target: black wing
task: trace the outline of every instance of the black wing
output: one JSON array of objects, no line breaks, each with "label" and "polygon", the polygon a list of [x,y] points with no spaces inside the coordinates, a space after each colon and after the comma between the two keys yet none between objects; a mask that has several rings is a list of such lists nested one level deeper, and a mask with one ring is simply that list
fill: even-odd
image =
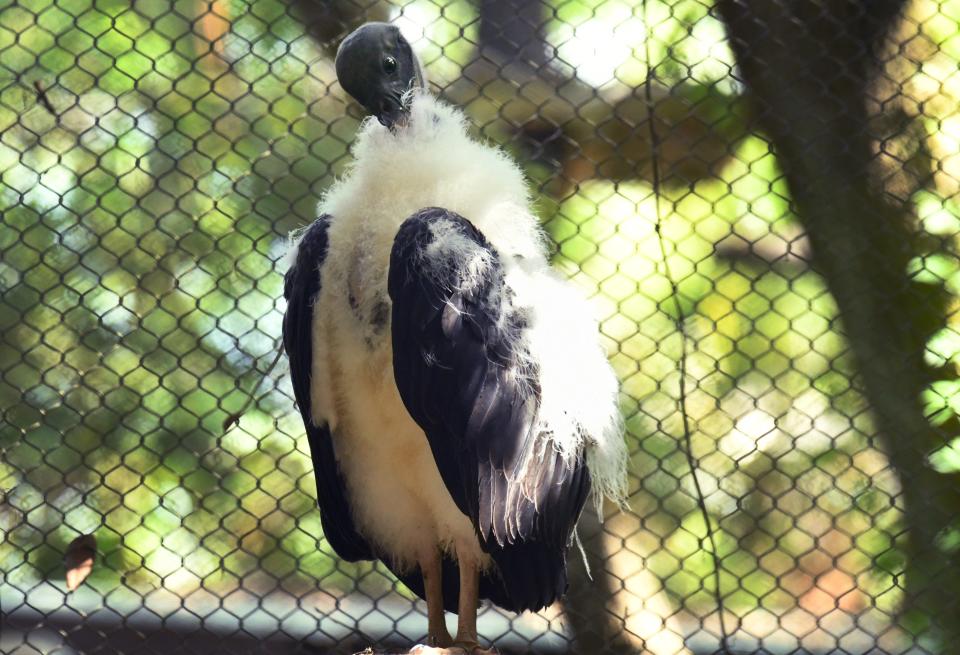
[{"label": "black wing", "polygon": [[441,208],[426,208],[405,221],[395,239],[390,262],[389,291],[392,302],[393,363],[396,382],[406,408],[426,434],[442,478],[459,508],[472,520],[482,545],[497,565],[499,576],[485,592],[495,603],[515,611],[541,609],[566,591],[565,551],[591,485],[583,454],[570,466],[544,437],[533,429],[539,405],[538,374],[524,356],[522,336],[525,320],[523,312],[511,308],[499,257],[479,231],[463,217]]},{"label": "black wing", "polygon": [[288,355],[294,395],[306,428],[316,480],[318,502],[324,534],[334,551],[343,559],[350,561],[375,558],[372,549],[356,529],[335,454],[331,434],[328,425],[314,426],[311,417],[311,373],[313,362],[312,331],[314,305],[321,288],[320,270],[328,249],[327,230],[330,216],[323,215],[310,226],[301,239],[295,262],[285,276],[284,294],[287,304],[283,325],[283,341],[285,350]]}]

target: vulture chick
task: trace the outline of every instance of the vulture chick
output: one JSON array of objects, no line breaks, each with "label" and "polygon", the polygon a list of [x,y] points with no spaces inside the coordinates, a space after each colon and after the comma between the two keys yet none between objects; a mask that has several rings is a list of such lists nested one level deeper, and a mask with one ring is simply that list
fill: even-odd
[{"label": "vulture chick", "polygon": [[[512,611],[537,610],[554,602],[567,590],[566,553],[590,488],[598,504],[605,495],[621,502],[625,491],[626,454],[617,404],[618,384],[601,348],[588,305],[566,280],[549,270],[544,236],[532,211],[523,173],[501,150],[470,138],[463,115],[425,92],[422,68],[396,26],[370,22],[348,36],[337,51],[336,70],[342,86],[376,118],[363,121],[353,147],[353,165],[322,199],[319,219],[295,236],[285,283],[286,312],[282,329],[296,400],[307,430],[324,533],[335,552],[346,561],[381,559],[428,607],[428,651],[452,646],[480,653],[475,620],[480,598]],[[459,614],[455,640],[447,632],[444,610]]]}]

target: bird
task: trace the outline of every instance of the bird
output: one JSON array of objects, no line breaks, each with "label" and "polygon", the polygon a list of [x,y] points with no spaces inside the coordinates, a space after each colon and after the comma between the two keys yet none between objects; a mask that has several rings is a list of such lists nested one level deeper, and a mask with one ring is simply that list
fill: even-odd
[{"label": "bird", "polygon": [[[490,653],[478,641],[477,612],[482,599],[513,612],[536,611],[558,600],[568,590],[567,557],[586,500],[625,502],[627,454],[618,402],[619,384],[600,341],[597,323],[582,292],[549,265],[547,244],[522,170],[504,151],[471,136],[465,114],[430,94],[420,61],[398,27],[388,23],[366,23],[343,39],[334,62],[340,86],[369,112],[358,128],[348,169],[321,197],[317,219],[291,236],[284,292],[283,346],[288,358],[295,403],[303,419],[314,468],[322,530],[332,550],[345,561],[379,560],[427,605],[427,634],[416,653]],[[448,633],[445,611],[458,614],[456,635]]]}]

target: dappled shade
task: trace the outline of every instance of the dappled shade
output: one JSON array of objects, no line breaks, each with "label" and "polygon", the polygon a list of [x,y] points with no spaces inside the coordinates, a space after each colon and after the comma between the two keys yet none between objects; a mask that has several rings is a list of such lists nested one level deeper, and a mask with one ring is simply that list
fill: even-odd
[{"label": "dappled shade", "polygon": [[[804,47],[773,53],[782,24],[758,10],[728,34],[722,21],[762,3],[602,0],[521,4],[541,44],[520,61],[485,37],[479,20],[505,3],[423,0],[361,4],[265,0],[168,3],[76,0],[68,3],[18,3],[0,9],[0,525],[0,604],[17,629],[1,631],[4,651],[55,612],[58,620],[125,624],[147,635],[162,617],[173,630],[288,639],[313,648],[422,638],[422,606],[382,568],[336,560],[322,534],[307,443],[284,371],[262,379],[279,345],[286,235],[314,219],[319,197],[346,165],[360,113],[336,84],[331,57],[339,39],[364,18],[386,18],[399,24],[423,60],[435,92],[464,109],[479,134],[502,145],[525,165],[557,267],[589,294],[609,357],[619,376],[631,458],[630,510],[585,519],[581,533],[594,584],[571,553],[572,590],[568,603],[519,617],[488,609],[480,613],[480,634],[510,649],[709,651],[719,644],[721,595],[724,627],[742,651],[939,651],[957,608],[957,476],[960,466],[956,427],[960,333],[956,315],[960,174],[960,1],[915,0],[891,15],[888,34],[816,32],[818,14],[859,3],[797,3],[800,19],[784,32]],[[686,385],[692,444],[721,563],[719,591],[684,449],[678,401],[681,319],[687,339]],[[88,578],[67,598],[67,546],[81,535],[96,535],[96,559]],[[836,200],[852,167],[863,174],[852,197]],[[254,394],[257,402],[225,433],[223,422]],[[833,111],[846,120],[810,136]],[[784,54],[797,75],[776,77]],[[823,39],[847,39],[839,55]],[[785,97],[782,82],[807,81]]]}]

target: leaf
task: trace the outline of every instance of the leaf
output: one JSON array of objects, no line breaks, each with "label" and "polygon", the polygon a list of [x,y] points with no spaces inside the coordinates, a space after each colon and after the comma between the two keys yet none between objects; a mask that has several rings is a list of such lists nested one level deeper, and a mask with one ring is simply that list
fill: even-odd
[{"label": "leaf", "polygon": [[243,412],[238,412],[230,415],[223,421],[222,428],[224,432],[229,431],[234,425],[238,425]]},{"label": "leaf", "polygon": [[92,572],[95,560],[97,547],[94,535],[81,535],[72,541],[68,546],[65,554],[66,578],[67,587],[69,591],[75,590]]},{"label": "leaf", "polygon": [[957,437],[928,455],[927,459],[930,466],[939,473],[945,474],[960,471],[960,437]]}]

